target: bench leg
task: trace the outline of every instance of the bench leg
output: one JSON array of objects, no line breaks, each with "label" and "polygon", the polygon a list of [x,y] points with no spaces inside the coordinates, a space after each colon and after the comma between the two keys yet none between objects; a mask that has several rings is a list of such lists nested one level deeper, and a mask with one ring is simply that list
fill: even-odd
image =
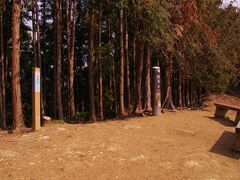
[{"label": "bench leg", "polygon": [[233,148],[234,151],[239,152],[240,152],[240,135],[238,134],[237,133],[236,137]]},{"label": "bench leg", "polygon": [[216,107],[215,116],[215,117],[219,117],[224,118],[228,110],[227,109],[219,108],[221,107]]},{"label": "bench leg", "polygon": [[235,121],[236,125],[239,123],[240,119],[240,111],[238,111],[236,117]]}]

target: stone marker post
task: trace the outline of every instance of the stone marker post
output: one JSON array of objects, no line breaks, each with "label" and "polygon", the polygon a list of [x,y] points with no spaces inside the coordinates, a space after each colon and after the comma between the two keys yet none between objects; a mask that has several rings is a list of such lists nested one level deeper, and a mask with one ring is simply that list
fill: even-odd
[{"label": "stone marker post", "polygon": [[161,84],[160,71],[160,67],[153,67],[153,71],[154,85],[154,100],[153,115],[156,116],[157,116],[161,115]]}]

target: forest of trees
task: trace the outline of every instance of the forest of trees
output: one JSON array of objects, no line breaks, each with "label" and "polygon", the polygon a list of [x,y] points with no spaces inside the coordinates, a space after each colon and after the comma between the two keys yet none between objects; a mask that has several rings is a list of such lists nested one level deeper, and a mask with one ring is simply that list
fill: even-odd
[{"label": "forest of trees", "polygon": [[162,108],[170,109],[195,108],[200,107],[203,96],[213,91],[217,92],[234,91],[239,88],[240,28],[240,16],[239,9],[231,5],[222,9],[222,0],[198,1],[194,0],[55,0],[0,0],[0,129],[18,129],[24,127],[32,127],[32,100],[31,96],[32,88],[32,67],[41,67],[41,114],[71,122],[80,119],[93,122],[116,117],[126,117],[130,115],[142,115],[146,112],[152,112],[152,67],[161,66],[161,86]]}]

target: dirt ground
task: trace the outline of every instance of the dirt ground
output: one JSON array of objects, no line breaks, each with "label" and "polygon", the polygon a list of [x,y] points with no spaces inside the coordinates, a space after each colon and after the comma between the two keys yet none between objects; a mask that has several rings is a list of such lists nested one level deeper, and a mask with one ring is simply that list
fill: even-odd
[{"label": "dirt ground", "polygon": [[189,179],[217,180],[224,179],[240,179],[240,154],[231,151],[232,146],[235,138],[233,120],[235,113],[229,113],[227,120],[217,119],[213,118],[213,101],[226,102],[228,100],[235,105],[240,105],[240,100],[225,96],[212,96],[205,107],[204,111],[179,111],[175,113],[165,113],[158,117],[154,117],[132,118],[124,120],[107,121],[99,123],[83,125],[76,125],[49,123],[38,132],[21,134],[11,134],[9,135],[5,132],[0,132],[0,179],[98,179]]}]

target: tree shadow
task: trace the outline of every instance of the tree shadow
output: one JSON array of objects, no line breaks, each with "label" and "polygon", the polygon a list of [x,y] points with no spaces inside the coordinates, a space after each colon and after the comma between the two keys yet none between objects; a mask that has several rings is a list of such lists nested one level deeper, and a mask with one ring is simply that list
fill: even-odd
[{"label": "tree shadow", "polygon": [[233,149],[236,138],[236,137],[235,133],[226,131],[223,132],[223,133],[214,145],[209,152],[211,152],[217,154],[222,155],[226,157],[238,160],[240,159],[240,153],[235,152],[231,149]]},{"label": "tree shadow", "polygon": [[224,118],[219,118],[207,116],[203,116],[203,117],[208,118],[217,122],[227,127],[235,127],[236,125],[234,121]]},{"label": "tree shadow", "polygon": [[145,114],[144,116],[140,115],[131,115],[124,117],[116,117],[111,119],[107,119],[101,120],[96,121],[96,123],[103,123],[114,122],[112,121],[117,122],[123,122],[130,121],[139,120],[139,118],[148,117],[152,117],[152,115]]},{"label": "tree shadow", "polygon": [[122,117],[117,116],[117,117],[110,119],[98,120],[94,121],[94,122],[89,120],[85,120],[81,118],[74,118],[70,120],[69,119],[65,120],[66,123],[74,125],[79,124],[85,124],[104,123],[113,122],[113,121],[121,123],[121,122],[130,121],[139,120],[139,118],[146,117],[152,117],[154,116],[150,113],[144,113],[144,115],[140,114],[129,114],[128,116]]}]

